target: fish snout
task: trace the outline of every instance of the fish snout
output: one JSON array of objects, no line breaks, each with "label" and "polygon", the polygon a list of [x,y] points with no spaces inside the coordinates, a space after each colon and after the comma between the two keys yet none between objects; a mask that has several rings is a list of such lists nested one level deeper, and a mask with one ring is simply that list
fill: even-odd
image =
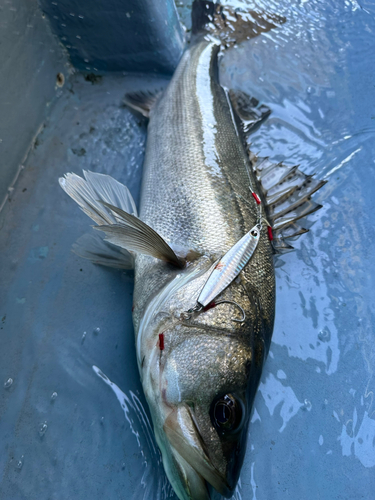
[{"label": "fish snout", "polygon": [[164,431],[173,451],[177,466],[180,471],[180,478],[185,490],[185,495],[180,498],[192,500],[209,500],[211,497],[209,491],[209,484],[222,495],[227,498],[231,497],[235,489],[238,477],[238,473],[233,473],[233,467],[225,468],[225,472],[220,471],[214,464],[210,457],[201,435],[187,406],[180,406],[169,414],[164,423]]}]

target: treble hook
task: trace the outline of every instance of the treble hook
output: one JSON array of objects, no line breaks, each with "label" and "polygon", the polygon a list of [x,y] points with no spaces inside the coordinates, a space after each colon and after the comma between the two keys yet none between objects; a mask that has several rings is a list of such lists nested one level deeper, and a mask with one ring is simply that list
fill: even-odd
[{"label": "treble hook", "polygon": [[188,311],[181,313],[181,319],[190,320],[194,312],[195,313],[204,312],[207,310],[215,307],[218,305],[226,303],[231,304],[237,306],[240,310],[242,314],[242,318],[238,319],[232,318],[232,321],[240,323],[244,322],[246,318],[246,315],[244,310],[237,302],[229,300],[221,300],[217,302],[212,302],[212,306],[207,306],[205,307],[198,303],[197,303],[195,307],[188,310]]},{"label": "treble hook", "polygon": [[238,307],[242,313],[242,317],[243,318],[239,319],[232,318],[232,321],[240,323],[244,322],[246,318],[246,315],[244,310],[237,302],[229,300],[222,300],[215,303],[215,306],[225,303],[232,304]]},{"label": "treble hook", "polygon": [[193,313],[197,312],[197,313],[202,311],[204,308],[201,304],[197,303],[194,307],[185,312],[181,313],[181,319],[190,320],[193,314]]}]

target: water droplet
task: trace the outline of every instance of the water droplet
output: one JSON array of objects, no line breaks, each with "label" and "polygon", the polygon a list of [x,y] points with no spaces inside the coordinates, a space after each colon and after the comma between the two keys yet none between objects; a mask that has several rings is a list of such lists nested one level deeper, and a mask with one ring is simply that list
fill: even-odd
[{"label": "water droplet", "polygon": [[101,417],[100,424],[103,425],[104,425],[104,417],[105,416]]},{"label": "water droplet", "polygon": [[46,432],[48,427],[47,422],[46,420],[45,422],[40,424],[39,429],[39,433],[40,437],[43,437],[44,436]]},{"label": "water droplet", "polygon": [[121,466],[122,470],[124,470],[126,466],[126,464],[124,461]]},{"label": "water droplet", "polygon": [[326,327],[325,327],[319,332],[318,336],[319,340],[320,340],[323,342],[327,342],[330,340],[331,336],[329,329]]},{"label": "water droplet", "polygon": [[85,333],[84,331],[81,339],[81,344],[83,344],[85,340],[87,334],[86,330]]},{"label": "water droplet", "polygon": [[128,12],[126,12],[126,17],[129,18],[131,17],[131,14]]},{"label": "water droplet", "polygon": [[98,327],[94,328],[93,332],[96,336],[97,335],[100,333],[100,329],[101,328]]},{"label": "water droplet", "polygon": [[311,411],[312,407],[312,402],[307,399],[305,399],[304,402],[304,409],[308,411]]},{"label": "water droplet", "polygon": [[23,465],[24,456],[23,454],[18,462],[17,460],[16,467],[19,471],[20,470],[22,469]]},{"label": "water droplet", "polygon": [[51,399],[51,403],[52,401],[53,403],[54,399],[55,401],[58,395],[57,392],[53,392],[50,399]]},{"label": "water droplet", "polygon": [[8,378],[4,383],[4,388],[6,389],[10,388],[13,383],[13,379],[12,378]]}]

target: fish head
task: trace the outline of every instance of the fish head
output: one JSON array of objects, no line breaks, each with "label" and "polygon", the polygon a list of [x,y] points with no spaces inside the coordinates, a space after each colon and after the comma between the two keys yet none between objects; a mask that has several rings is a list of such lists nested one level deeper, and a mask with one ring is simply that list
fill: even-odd
[{"label": "fish head", "polygon": [[235,338],[221,331],[215,332],[204,329],[181,326],[165,333],[165,349],[161,358],[160,375],[160,404],[163,409],[163,417],[160,421],[159,436],[163,435],[164,442],[161,446],[165,470],[175,490],[182,500],[206,500],[210,498],[209,491],[212,487],[225,497],[231,497],[236,486],[245,454],[249,420],[253,400],[259,378],[253,371],[253,362],[254,350],[242,338]]},{"label": "fish head", "polygon": [[[202,288],[212,269],[212,263],[203,261],[185,272],[178,272],[174,278],[156,294],[143,316],[138,332],[139,360],[143,386],[152,416],[156,440],[162,453],[163,463],[167,476],[180,500],[209,500],[214,494],[213,489],[229,499],[236,487],[245,453],[251,411],[266,352],[264,337],[263,316],[252,295],[251,301],[242,282],[234,282],[220,297],[228,302],[190,316],[183,313],[193,307]],[[239,310],[233,305],[234,301],[243,309],[245,319],[238,323]]]}]

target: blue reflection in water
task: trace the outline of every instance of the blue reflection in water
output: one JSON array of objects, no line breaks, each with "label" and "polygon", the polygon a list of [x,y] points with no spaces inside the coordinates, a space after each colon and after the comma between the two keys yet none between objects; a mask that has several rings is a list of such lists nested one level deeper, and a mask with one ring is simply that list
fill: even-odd
[{"label": "blue reflection in water", "polygon": [[374,242],[373,208],[375,115],[372,78],[369,73],[375,58],[371,49],[375,26],[373,5],[354,2],[296,2],[256,2],[262,8],[279,12],[287,18],[287,24],[230,51],[224,56],[221,67],[222,82],[228,87],[238,88],[262,99],[272,110],[271,118],[251,137],[253,150],[274,160],[300,165],[304,171],[330,181],[314,198],[325,206],[310,218],[313,222],[310,232],[294,244],[296,251],[279,259],[277,270],[277,312],[271,352],[260,386],[250,428],[248,457],[242,472],[243,496],[250,499],[307,498],[370,498],[375,484],[374,470],[375,462],[375,408],[373,402],[375,362],[375,346],[373,330]]},{"label": "blue reflection in water", "polygon": [[93,365],[94,372],[111,388],[122,408],[130,430],[135,437],[143,458],[142,464],[143,468],[141,479],[131,498],[147,500],[151,498],[155,498],[155,500],[164,500],[174,496],[171,486],[164,472],[161,455],[154,438],[153,430],[148,417],[139,398],[130,390],[128,396],[115,384],[97,367]]}]

